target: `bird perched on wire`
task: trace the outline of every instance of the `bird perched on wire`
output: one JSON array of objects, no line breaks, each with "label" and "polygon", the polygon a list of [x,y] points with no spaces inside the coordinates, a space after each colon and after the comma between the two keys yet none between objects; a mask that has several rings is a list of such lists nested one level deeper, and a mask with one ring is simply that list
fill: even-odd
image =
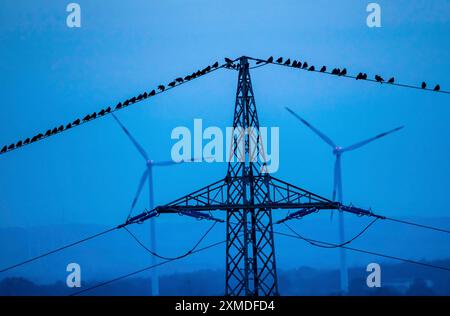
[{"label": "bird perched on wire", "polygon": [[315,71],[315,68],[313,64],[311,67],[309,67],[308,71]]},{"label": "bird perched on wire", "polygon": [[212,66],[212,68],[217,68],[219,65],[220,64],[216,61]]},{"label": "bird perched on wire", "polygon": [[331,73],[333,75],[339,75],[340,71],[340,69],[338,68],[334,68]]},{"label": "bird perched on wire", "polygon": [[58,129],[58,132],[60,132],[64,130],[64,126],[62,125],[60,125]]},{"label": "bird perched on wire", "polygon": [[345,67],[344,69],[340,71],[339,76],[346,76],[347,75],[347,71]]},{"label": "bird perched on wire", "polygon": [[5,145],[1,150],[0,152],[3,153],[7,151],[7,146]]},{"label": "bird perched on wire", "polygon": [[21,147],[23,143],[21,140],[19,140],[16,145],[16,147]]},{"label": "bird perched on wire", "polygon": [[52,130],[51,134],[56,134],[58,130],[56,127]]},{"label": "bird perched on wire", "polygon": [[297,68],[298,63],[297,62],[295,59],[292,63],[292,67]]},{"label": "bird perched on wire", "polygon": [[159,85],[158,88],[160,91],[164,91],[165,90],[165,86],[163,85]]},{"label": "bird perched on wire", "polygon": [[309,68],[308,67],[308,63],[306,62],[304,62],[302,68],[303,69]]},{"label": "bird perched on wire", "polygon": [[101,116],[103,116],[105,114],[105,110],[103,109],[100,111],[99,111],[98,115]]},{"label": "bird perched on wire", "polygon": [[11,150],[15,148],[15,145],[14,144],[10,144],[8,147],[9,150]]},{"label": "bird perched on wire", "polygon": [[45,136],[50,136],[52,132],[50,129],[45,132]]},{"label": "bird perched on wire", "polygon": [[189,75],[188,75],[183,79],[186,81],[187,81],[191,80],[191,76]]},{"label": "bird perched on wire", "polygon": [[423,89],[425,89],[427,86],[428,85],[424,82],[422,82],[421,87]]},{"label": "bird perched on wire", "polygon": [[174,79],[176,80],[176,82],[181,83],[184,81],[180,76],[179,78]]},{"label": "bird perched on wire", "polygon": [[268,63],[272,63],[274,59],[273,56],[270,56],[267,60]]},{"label": "bird perched on wire", "polygon": [[115,109],[121,109],[123,107],[121,102],[120,102],[116,105]]},{"label": "bird perched on wire", "polygon": [[389,79],[387,83],[392,84],[395,82],[395,78],[393,77]]},{"label": "bird perched on wire", "polygon": [[79,125],[80,123],[80,119],[77,119],[71,124],[75,125]]},{"label": "bird perched on wire", "polygon": [[87,115],[83,118],[83,121],[87,121],[90,120],[90,115],[89,114]]},{"label": "bird perched on wire", "polygon": [[326,66],[322,66],[320,70],[320,72],[326,72],[326,68],[327,70]]},{"label": "bird perched on wire", "polygon": [[225,62],[229,64],[233,62],[230,58],[226,57],[224,58]]},{"label": "bird perched on wire", "polygon": [[176,84],[176,82],[174,81],[172,82],[171,82],[167,85],[173,88]]},{"label": "bird perched on wire", "polygon": [[24,142],[24,144],[29,144],[30,142],[30,138],[26,138]]},{"label": "bird perched on wire", "polygon": [[278,63],[282,63],[283,59],[284,58],[280,57],[275,61]]},{"label": "bird perched on wire", "polygon": [[290,65],[291,61],[289,58],[284,62],[284,65],[288,65],[286,66]]},{"label": "bird perched on wire", "polygon": [[66,130],[72,128],[72,124],[70,123],[68,123],[65,128]]},{"label": "bird perched on wire", "polygon": [[440,86],[438,83],[433,90],[436,91],[440,91]]},{"label": "bird perched on wire", "polygon": [[381,76],[377,75],[375,75],[375,79],[376,81],[381,83],[385,81],[384,80]]},{"label": "bird perched on wire", "polygon": [[156,94],[155,90],[152,90],[149,94],[149,96],[154,96]]}]

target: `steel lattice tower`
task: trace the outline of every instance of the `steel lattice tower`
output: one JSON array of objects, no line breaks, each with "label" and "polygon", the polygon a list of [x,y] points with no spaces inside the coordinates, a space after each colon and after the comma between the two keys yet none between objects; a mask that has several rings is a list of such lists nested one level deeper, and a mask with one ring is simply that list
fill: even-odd
[{"label": "steel lattice tower", "polygon": [[243,56],[236,65],[229,61],[230,69],[235,69],[239,71],[233,122],[234,133],[230,151],[228,168],[226,177],[169,203],[144,212],[127,220],[122,226],[134,223],[141,223],[159,214],[170,213],[181,214],[207,220],[223,221],[212,216],[211,212],[226,211],[226,279],[225,294],[232,296],[266,296],[279,294],[278,288],[272,217],[272,212],[276,210],[286,210],[295,211],[279,222],[294,218],[300,218],[324,209],[344,211],[359,215],[374,215],[373,213],[352,207],[347,207],[276,178],[266,172],[263,143],[260,136],[259,124],[247,57]]},{"label": "steel lattice tower", "polygon": [[278,292],[271,209],[266,207],[254,208],[255,203],[260,204],[267,204],[270,198],[269,193],[269,185],[262,173],[264,166],[258,159],[263,152],[262,144],[259,133],[259,124],[247,57],[240,57],[239,72],[233,124],[234,138],[232,154],[234,159],[230,159],[226,180],[227,188],[228,203],[236,205],[242,204],[248,206],[241,209],[227,209],[226,276],[226,295],[278,295]]}]

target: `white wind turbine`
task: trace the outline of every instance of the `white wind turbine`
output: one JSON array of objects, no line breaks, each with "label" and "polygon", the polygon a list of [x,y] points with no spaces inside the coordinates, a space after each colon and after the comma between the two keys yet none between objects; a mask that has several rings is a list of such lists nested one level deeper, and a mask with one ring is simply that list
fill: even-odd
[{"label": "white wind turbine", "polygon": [[[131,141],[145,161],[145,169],[141,177],[136,194],[132,202],[127,220],[130,217],[146,181],[148,180],[149,200],[149,210],[154,209],[154,199],[153,176],[153,167],[164,167],[182,163],[186,161],[176,162],[172,160],[155,162],[149,158],[149,156],[143,148],[130,133],[114,114],[112,113],[113,118],[114,118]],[[152,295],[155,296],[159,295],[159,278],[157,269],[153,267],[151,276],[152,282]],[[156,231],[155,222],[153,218],[150,222],[150,248],[153,252],[157,252],[156,241]],[[152,266],[156,265],[156,260],[155,256],[151,256],[152,260]],[[195,162],[195,159],[190,160]]]},{"label": "white wind turbine", "polygon": [[[333,200],[342,203],[343,201],[342,183],[341,164],[341,155],[345,152],[357,149],[371,142],[403,128],[405,126],[401,126],[386,132],[382,133],[370,138],[346,147],[337,146],[329,137],[314,127],[288,107],[286,107],[286,110],[308,127],[324,141],[333,148],[333,155],[335,155],[334,175],[333,196]],[[348,290],[348,275],[346,259],[346,252],[344,248],[340,247],[340,279],[341,291],[345,294]],[[339,212],[339,233],[340,243],[345,243],[344,216],[343,212]]]}]

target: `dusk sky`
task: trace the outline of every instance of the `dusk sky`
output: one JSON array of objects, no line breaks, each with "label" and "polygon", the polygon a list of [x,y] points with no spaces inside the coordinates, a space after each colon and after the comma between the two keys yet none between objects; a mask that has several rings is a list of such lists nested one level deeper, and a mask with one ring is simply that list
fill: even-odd
[{"label": "dusk sky", "polygon": [[[377,1],[382,7],[382,28],[368,28],[366,22],[368,1],[219,1],[198,0],[140,1],[77,1],[81,8],[81,28],[67,28],[66,23],[68,1],[45,1],[3,0],[0,6],[0,146],[29,137],[152,89],[227,57],[234,58],[244,55],[260,58],[283,56],[301,60],[317,66],[346,67],[350,75],[365,72],[371,77],[378,73],[387,79],[394,76],[399,83],[419,85],[424,81],[431,87],[439,83],[443,90],[450,91],[450,1],[440,0],[427,1],[415,0]],[[341,146],[346,146],[402,125],[404,129],[355,151],[344,154],[342,163],[344,201],[395,218],[449,218],[450,164],[450,95],[330,76],[271,65],[251,70],[260,123],[264,127],[280,127],[280,168],[274,176],[331,199],[334,157],[332,149],[286,111],[287,105]],[[145,165],[144,161],[110,115],[77,128],[0,156],[0,228],[82,224],[110,226],[124,222]],[[194,118],[202,118],[204,126],[232,126],[237,72],[223,69],[118,112],[117,116],[145,148],[153,160],[168,160],[174,141],[170,137],[173,129],[179,126],[193,127]],[[163,204],[225,177],[227,164],[201,162],[154,169],[155,203]],[[185,217],[160,216],[157,220],[177,234],[174,239],[183,243],[180,251],[173,245],[164,252],[183,252],[209,225]],[[137,213],[149,205],[145,189],[136,207]],[[323,216],[321,225],[334,229],[338,222]],[[277,250],[280,254],[291,248],[277,240]],[[2,260],[2,265],[16,262],[20,257],[9,257]],[[309,262],[324,260],[316,254],[310,254]],[[17,240],[0,240],[0,244],[15,244]],[[303,264],[299,262],[282,264],[281,268]],[[395,229],[391,224],[377,229]],[[350,231],[358,231],[363,226],[353,226]],[[215,240],[225,238],[216,231]],[[201,262],[209,262],[205,254]]]}]

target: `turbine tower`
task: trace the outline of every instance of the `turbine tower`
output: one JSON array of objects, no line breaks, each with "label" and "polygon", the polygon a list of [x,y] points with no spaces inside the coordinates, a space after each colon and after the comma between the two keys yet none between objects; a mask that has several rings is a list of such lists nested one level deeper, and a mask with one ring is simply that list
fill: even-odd
[{"label": "turbine tower", "polygon": [[[179,162],[175,162],[171,160],[165,161],[158,161],[156,162],[150,159],[148,154],[116,116],[113,112],[112,115],[121,128],[128,137],[145,161],[145,168],[140,179],[137,191],[131,205],[127,220],[130,218],[144,185],[147,180],[148,182],[149,206],[149,210],[153,210],[154,206],[153,167],[164,167],[182,163],[185,161]],[[150,247],[153,252],[157,252],[156,237],[156,229],[155,220],[150,220]],[[152,285],[152,295],[155,296],[159,295],[159,281],[158,270],[154,268],[151,275]],[[151,255],[151,265],[156,265],[156,257]]]},{"label": "turbine tower", "polygon": [[[326,135],[313,126],[288,107],[286,107],[286,110],[308,127],[326,143],[333,148],[333,154],[335,157],[334,171],[333,188],[333,200],[342,204],[343,202],[342,182],[341,161],[341,157],[343,153],[357,149],[367,144],[394,132],[398,131],[405,126],[401,126],[370,138],[346,147],[341,147],[337,145]],[[346,252],[344,248],[340,247],[340,277],[341,293],[348,293],[348,274],[346,258]],[[340,243],[344,243],[345,239],[344,216],[343,212],[339,212],[339,233]]]}]

